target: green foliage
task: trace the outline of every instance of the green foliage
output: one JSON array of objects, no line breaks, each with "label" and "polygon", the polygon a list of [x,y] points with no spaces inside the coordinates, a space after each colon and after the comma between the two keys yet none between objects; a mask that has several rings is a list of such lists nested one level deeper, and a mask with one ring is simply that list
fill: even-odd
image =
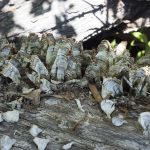
[{"label": "green foliage", "polygon": [[150,42],[149,40],[148,45],[150,48]]},{"label": "green foliage", "polygon": [[137,54],[137,58],[139,58],[145,55],[146,52],[150,50],[150,41],[148,41],[148,39],[146,35],[141,32],[132,32],[132,34],[135,39],[132,41],[131,40],[130,47],[133,47],[138,45],[137,42],[141,42],[139,43],[142,44],[144,46],[144,50],[139,50],[139,52]]},{"label": "green foliage", "polygon": [[147,36],[144,34],[140,32],[133,32],[132,35],[142,43],[147,43],[148,41]]},{"label": "green foliage", "polygon": [[139,51],[137,54],[138,59],[139,58],[145,55],[145,50],[141,50],[143,51]]},{"label": "green foliage", "polygon": [[112,48],[114,49],[117,43],[116,44],[116,39],[112,39],[114,40],[110,43]]},{"label": "green foliage", "polygon": [[130,44],[130,46],[135,46],[135,41],[133,39]]}]

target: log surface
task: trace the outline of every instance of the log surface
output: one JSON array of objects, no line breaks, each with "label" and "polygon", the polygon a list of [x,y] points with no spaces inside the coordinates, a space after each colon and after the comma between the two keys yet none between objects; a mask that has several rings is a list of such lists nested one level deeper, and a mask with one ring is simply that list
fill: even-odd
[{"label": "log surface", "polygon": [[[38,125],[44,131],[38,135],[38,137],[45,138],[49,139],[49,143],[47,146],[46,150],[61,150],[64,145],[72,141],[76,143],[71,147],[71,150],[79,150],[77,149],[84,150],[111,150],[109,149],[116,150],[145,150],[146,148],[150,149],[150,143],[149,139],[145,138],[142,133],[138,128],[137,118],[133,119],[127,119],[128,123],[121,127],[117,127],[113,126],[110,120],[106,119],[106,115],[101,112],[98,105],[92,105],[93,102],[87,98],[85,100],[81,100],[81,104],[85,106],[84,107],[85,113],[80,111],[77,106],[76,102],[74,100],[68,101],[61,99],[51,98],[46,99],[42,99],[42,103],[40,107],[29,111],[25,110],[20,113],[20,120],[16,123],[12,123],[2,122],[0,126],[0,138],[4,135],[8,135],[12,138],[16,139],[16,142],[12,148],[12,150],[36,150],[37,148],[33,141],[34,138],[32,136],[29,132],[29,130],[32,124]],[[4,108],[0,105],[0,109],[3,111]]]},{"label": "log surface", "polygon": [[98,1],[96,0],[74,0],[76,1],[68,0],[2,0],[0,3],[0,35],[5,35],[9,36],[21,33],[35,32],[38,33],[38,32],[51,31],[55,36],[66,35],[69,37],[72,36],[76,38],[76,40],[85,40],[95,35],[118,25],[123,22],[127,22],[127,28],[126,32],[131,30],[135,30],[144,26],[149,26],[150,24],[149,15],[150,17],[150,1],[141,1],[119,0],[121,1],[103,0]]}]

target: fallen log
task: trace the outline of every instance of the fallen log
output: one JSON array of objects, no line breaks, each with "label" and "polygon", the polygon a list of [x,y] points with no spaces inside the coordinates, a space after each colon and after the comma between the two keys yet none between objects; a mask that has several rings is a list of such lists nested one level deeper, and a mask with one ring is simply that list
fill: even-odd
[{"label": "fallen log", "polygon": [[89,149],[102,149],[125,150],[123,149],[133,150],[146,149],[150,144],[148,139],[144,138],[141,131],[139,130],[136,118],[134,119],[128,119],[128,124],[121,127],[116,127],[111,124],[110,120],[105,119],[104,114],[101,113],[97,106],[89,106],[90,100],[87,99],[80,102],[84,105],[85,113],[81,112],[76,105],[75,101],[70,101],[70,102],[61,99],[51,98],[47,99],[43,99],[43,104],[39,108],[29,111],[25,110],[20,114],[20,118],[18,123],[13,123],[1,122],[0,133],[0,138],[4,135],[8,135],[12,138],[16,139],[16,142],[12,148],[12,150],[22,150],[20,149],[37,150],[36,146],[33,141],[33,138],[29,132],[29,130],[33,124],[39,126],[43,131],[38,137],[50,139],[46,149],[48,150],[55,149],[62,149],[63,145],[70,142],[70,141],[74,141],[75,144],[73,144],[72,149],[82,149],[80,150]]}]

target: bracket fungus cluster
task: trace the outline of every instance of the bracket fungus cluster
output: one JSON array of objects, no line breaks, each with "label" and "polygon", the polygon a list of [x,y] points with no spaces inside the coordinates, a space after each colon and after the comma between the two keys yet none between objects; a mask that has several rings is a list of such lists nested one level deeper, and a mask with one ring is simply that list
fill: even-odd
[{"label": "bracket fungus cluster", "polygon": [[[124,41],[120,43],[114,48],[112,48],[110,43],[106,40],[101,41],[96,50],[83,50],[82,42],[78,42],[71,38],[66,38],[65,36],[55,39],[51,33],[44,33],[40,38],[36,33],[31,33],[27,36],[20,36],[20,48],[18,48],[8,42],[6,38],[0,39],[0,78],[10,78],[15,84],[20,86],[22,90],[22,95],[25,99],[29,97],[23,93],[23,88],[30,89],[32,88],[41,90],[35,93],[38,95],[41,93],[52,94],[61,89],[72,84],[77,85],[82,88],[87,87],[90,83],[94,83],[98,88],[99,92],[102,97],[100,104],[101,109],[106,113],[109,118],[111,118],[111,113],[115,110],[117,103],[116,98],[123,96],[129,95],[134,96],[145,96],[149,95],[150,89],[150,64],[148,58],[149,54],[143,57],[136,62],[134,60],[130,55],[129,51],[126,47],[128,43]],[[129,87],[126,89],[125,84]]]}]

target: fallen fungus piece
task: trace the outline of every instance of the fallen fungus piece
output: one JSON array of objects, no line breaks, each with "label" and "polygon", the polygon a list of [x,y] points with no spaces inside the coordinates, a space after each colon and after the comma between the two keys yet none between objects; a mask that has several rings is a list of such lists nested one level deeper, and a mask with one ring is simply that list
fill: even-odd
[{"label": "fallen fungus piece", "polygon": [[101,101],[100,105],[103,112],[105,112],[108,118],[111,119],[111,115],[112,113],[115,109],[115,103],[111,100],[108,99]]},{"label": "fallen fungus piece", "polygon": [[8,111],[2,114],[2,118],[7,122],[12,122],[12,123],[20,121],[19,120],[19,111],[18,110],[14,110],[12,111]]},{"label": "fallen fungus piece", "polygon": [[18,83],[16,84],[20,83],[21,76],[18,69],[12,64],[8,62],[6,66],[5,65],[1,73],[2,75],[3,73],[3,76],[10,78],[13,82]]},{"label": "fallen fungus piece", "polygon": [[72,145],[76,143],[72,141],[73,142],[66,143],[68,144],[63,145],[62,149],[65,150],[69,150],[72,146]]},{"label": "fallen fungus piece", "polygon": [[3,135],[0,141],[0,149],[3,150],[10,150],[13,145],[15,144],[16,140],[15,139],[11,139],[9,136],[5,135]]},{"label": "fallen fungus piece", "polygon": [[75,100],[80,111],[85,112],[85,110],[84,110],[82,105],[81,104],[80,100],[79,99],[75,99]]},{"label": "fallen fungus piece", "polygon": [[96,102],[98,102],[102,101],[102,99],[101,95],[100,95],[98,90],[97,89],[96,85],[92,84],[89,84],[89,88]]},{"label": "fallen fungus piece", "polygon": [[46,147],[49,142],[49,141],[50,140],[46,139],[35,137],[33,140],[36,145],[38,146],[38,150],[45,150]]},{"label": "fallen fungus piece", "polygon": [[122,84],[121,86],[121,81],[119,79],[115,78],[104,78],[102,88],[101,94],[102,94],[103,99],[109,98],[109,96],[112,96],[113,97],[122,95],[123,91]]},{"label": "fallen fungus piece", "polygon": [[34,137],[38,136],[38,134],[42,132],[42,128],[41,130],[37,125],[32,125],[29,131],[32,136]]},{"label": "fallen fungus piece", "polygon": [[118,127],[123,125],[123,124],[127,123],[126,119],[125,121],[122,115],[118,115],[118,116],[112,118],[112,124]]},{"label": "fallen fungus piece", "polygon": [[150,136],[150,112],[142,112],[139,116],[138,121],[144,130],[143,133],[146,137]]}]

